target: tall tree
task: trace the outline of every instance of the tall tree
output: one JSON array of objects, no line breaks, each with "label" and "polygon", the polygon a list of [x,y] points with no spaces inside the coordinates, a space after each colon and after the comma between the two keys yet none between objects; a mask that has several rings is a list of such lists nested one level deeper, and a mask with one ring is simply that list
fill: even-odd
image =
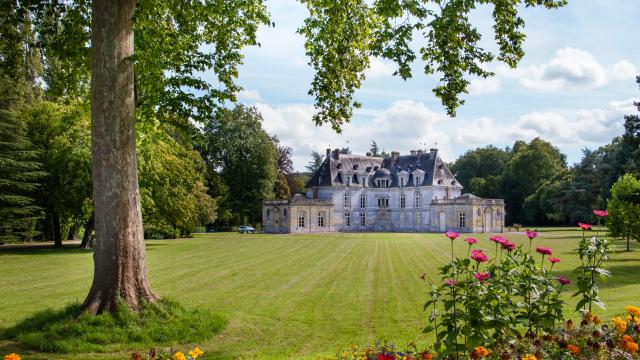
[{"label": "tall tree", "polygon": [[32,237],[36,219],[40,216],[40,209],[36,204],[33,194],[40,185],[39,181],[42,177],[42,164],[37,161],[37,155],[26,135],[25,123],[15,113],[5,110],[0,110],[0,220],[0,243],[9,242]]},{"label": "tall tree", "polygon": [[381,156],[380,155],[380,150],[375,140],[372,140],[372,142],[370,146],[370,150],[369,150],[372,156],[377,157]]},{"label": "tall tree", "polygon": [[119,302],[123,301],[130,308],[139,309],[143,302],[155,302],[158,298],[151,289],[147,278],[138,175],[136,149],[135,107],[133,54],[134,48],[134,36],[133,21],[136,8],[136,0],[120,0],[114,1],[92,0],[92,58],[91,91],[93,197],[95,210],[96,245],[94,255],[94,274],[92,286],[82,307],[88,312],[97,313],[105,311],[115,312]]},{"label": "tall tree", "polygon": [[248,221],[253,223],[261,220],[261,210],[263,201],[273,197],[274,184],[277,178],[277,151],[272,139],[262,127],[262,118],[257,109],[239,105],[232,109],[226,109],[220,110],[217,116],[209,121],[204,129],[207,141],[207,153],[208,165],[215,169],[219,169],[220,177],[224,183],[228,194],[220,205],[231,211],[233,218],[229,220],[236,225],[242,222]]},{"label": "tall tree", "polygon": [[308,172],[312,174],[316,172],[320,167],[324,161],[324,157],[318,152],[314,151],[312,151],[311,155],[311,159],[308,164],[305,167]]},{"label": "tall tree", "polygon": [[625,174],[614,184],[611,190],[611,199],[609,200],[607,209],[609,213],[607,220],[607,226],[612,235],[627,239],[627,251],[630,251],[630,239],[635,239],[640,241],[640,213],[640,204],[636,201],[640,194],[640,181],[631,174]]},{"label": "tall tree", "polygon": [[566,169],[566,156],[550,143],[539,138],[535,138],[530,142],[519,141],[514,144],[510,160],[502,177],[501,185],[504,198],[508,222],[521,222],[524,220],[523,213],[523,205],[526,198],[534,193],[544,182],[552,179]]}]

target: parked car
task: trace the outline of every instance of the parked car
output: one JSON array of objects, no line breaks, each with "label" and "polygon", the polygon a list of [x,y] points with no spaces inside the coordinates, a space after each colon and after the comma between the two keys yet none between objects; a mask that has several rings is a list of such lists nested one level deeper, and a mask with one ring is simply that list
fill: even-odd
[{"label": "parked car", "polygon": [[254,233],[256,232],[255,228],[254,228],[250,226],[239,226],[237,232],[238,230],[238,233],[246,234],[247,233]]}]

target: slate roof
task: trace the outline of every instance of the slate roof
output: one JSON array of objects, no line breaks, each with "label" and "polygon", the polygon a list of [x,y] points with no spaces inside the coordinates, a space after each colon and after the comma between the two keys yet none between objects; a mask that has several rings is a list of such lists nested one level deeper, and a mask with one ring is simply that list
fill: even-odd
[{"label": "slate roof", "polygon": [[431,152],[421,151],[414,151],[409,155],[401,155],[395,154],[388,158],[357,155],[353,155],[344,149],[341,151],[335,150],[331,152],[327,151],[327,156],[318,170],[312,175],[307,184],[307,188],[318,186],[342,186],[346,184],[345,173],[350,173],[353,177],[351,184],[360,186],[358,174],[369,174],[367,187],[376,187],[375,178],[387,177],[391,180],[390,187],[399,187],[398,172],[405,171],[409,173],[409,178],[405,186],[413,186],[413,171],[420,169],[425,173],[420,185],[425,186],[430,185],[461,186],[433,148]]}]

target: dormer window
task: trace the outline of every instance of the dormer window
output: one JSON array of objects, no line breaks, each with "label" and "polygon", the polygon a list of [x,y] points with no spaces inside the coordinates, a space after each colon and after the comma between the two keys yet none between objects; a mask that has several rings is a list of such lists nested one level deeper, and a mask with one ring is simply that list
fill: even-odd
[{"label": "dormer window", "polygon": [[381,188],[388,188],[389,186],[389,179],[378,179],[378,187]]},{"label": "dormer window", "polygon": [[443,184],[443,180],[441,179],[439,179],[437,183],[439,184],[437,185],[442,185]]}]

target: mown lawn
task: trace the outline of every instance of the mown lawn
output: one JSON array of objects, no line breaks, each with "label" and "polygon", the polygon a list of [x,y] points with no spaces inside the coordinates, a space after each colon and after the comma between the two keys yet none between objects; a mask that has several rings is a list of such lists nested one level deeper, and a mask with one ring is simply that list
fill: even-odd
[{"label": "mown lawn", "polygon": [[[311,358],[320,353],[332,353],[351,344],[367,344],[379,339],[387,339],[401,346],[415,339],[421,344],[429,340],[420,334],[426,320],[422,307],[426,297],[426,287],[419,275],[426,271],[428,281],[438,281],[438,268],[449,259],[449,241],[441,234],[399,234],[383,233],[295,235],[244,235],[224,233],[201,235],[188,239],[147,242],[147,260],[151,284],[158,294],[178,301],[186,307],[210,309],[228,318],[227,328],[210,341],[201,345],[208,353],[206,359],[267,358]],[[82,301],[90,286],[92,274],[92,256],[91,251],[39,249],[4,249],[0,248],[0,329],[9,327],[29,315],[46,307],[61,308],[70,303]],[[608,307],[604,315],[608,317],[622,312],[625,305],[632,303],[640,306],[640,245],[633,242],[633,251],[626,253],[620,240],[609,264],[613,277],[602,286],[602,296]],[[545,230],[534,243],[551,247],[562,262],[557,265],[558,274],[574,278],[570,271],[579,262],[574,250],[581,235],[579,231],[558,228]],[[0,340],[0,355],[17,350],[31,358],[67,359],[128,359],[127,352],[112,354],[58,355],[29,353],[8,340]],[[490,256],[495,250],[485,234],[475,234]],[[521,244],[528,241],[523,235],[505,234],[507,238]],[[466,244],[457,239],[457,251],[462,257],[466,252]],[[576,300],[567,297],[569,315]]]}]

